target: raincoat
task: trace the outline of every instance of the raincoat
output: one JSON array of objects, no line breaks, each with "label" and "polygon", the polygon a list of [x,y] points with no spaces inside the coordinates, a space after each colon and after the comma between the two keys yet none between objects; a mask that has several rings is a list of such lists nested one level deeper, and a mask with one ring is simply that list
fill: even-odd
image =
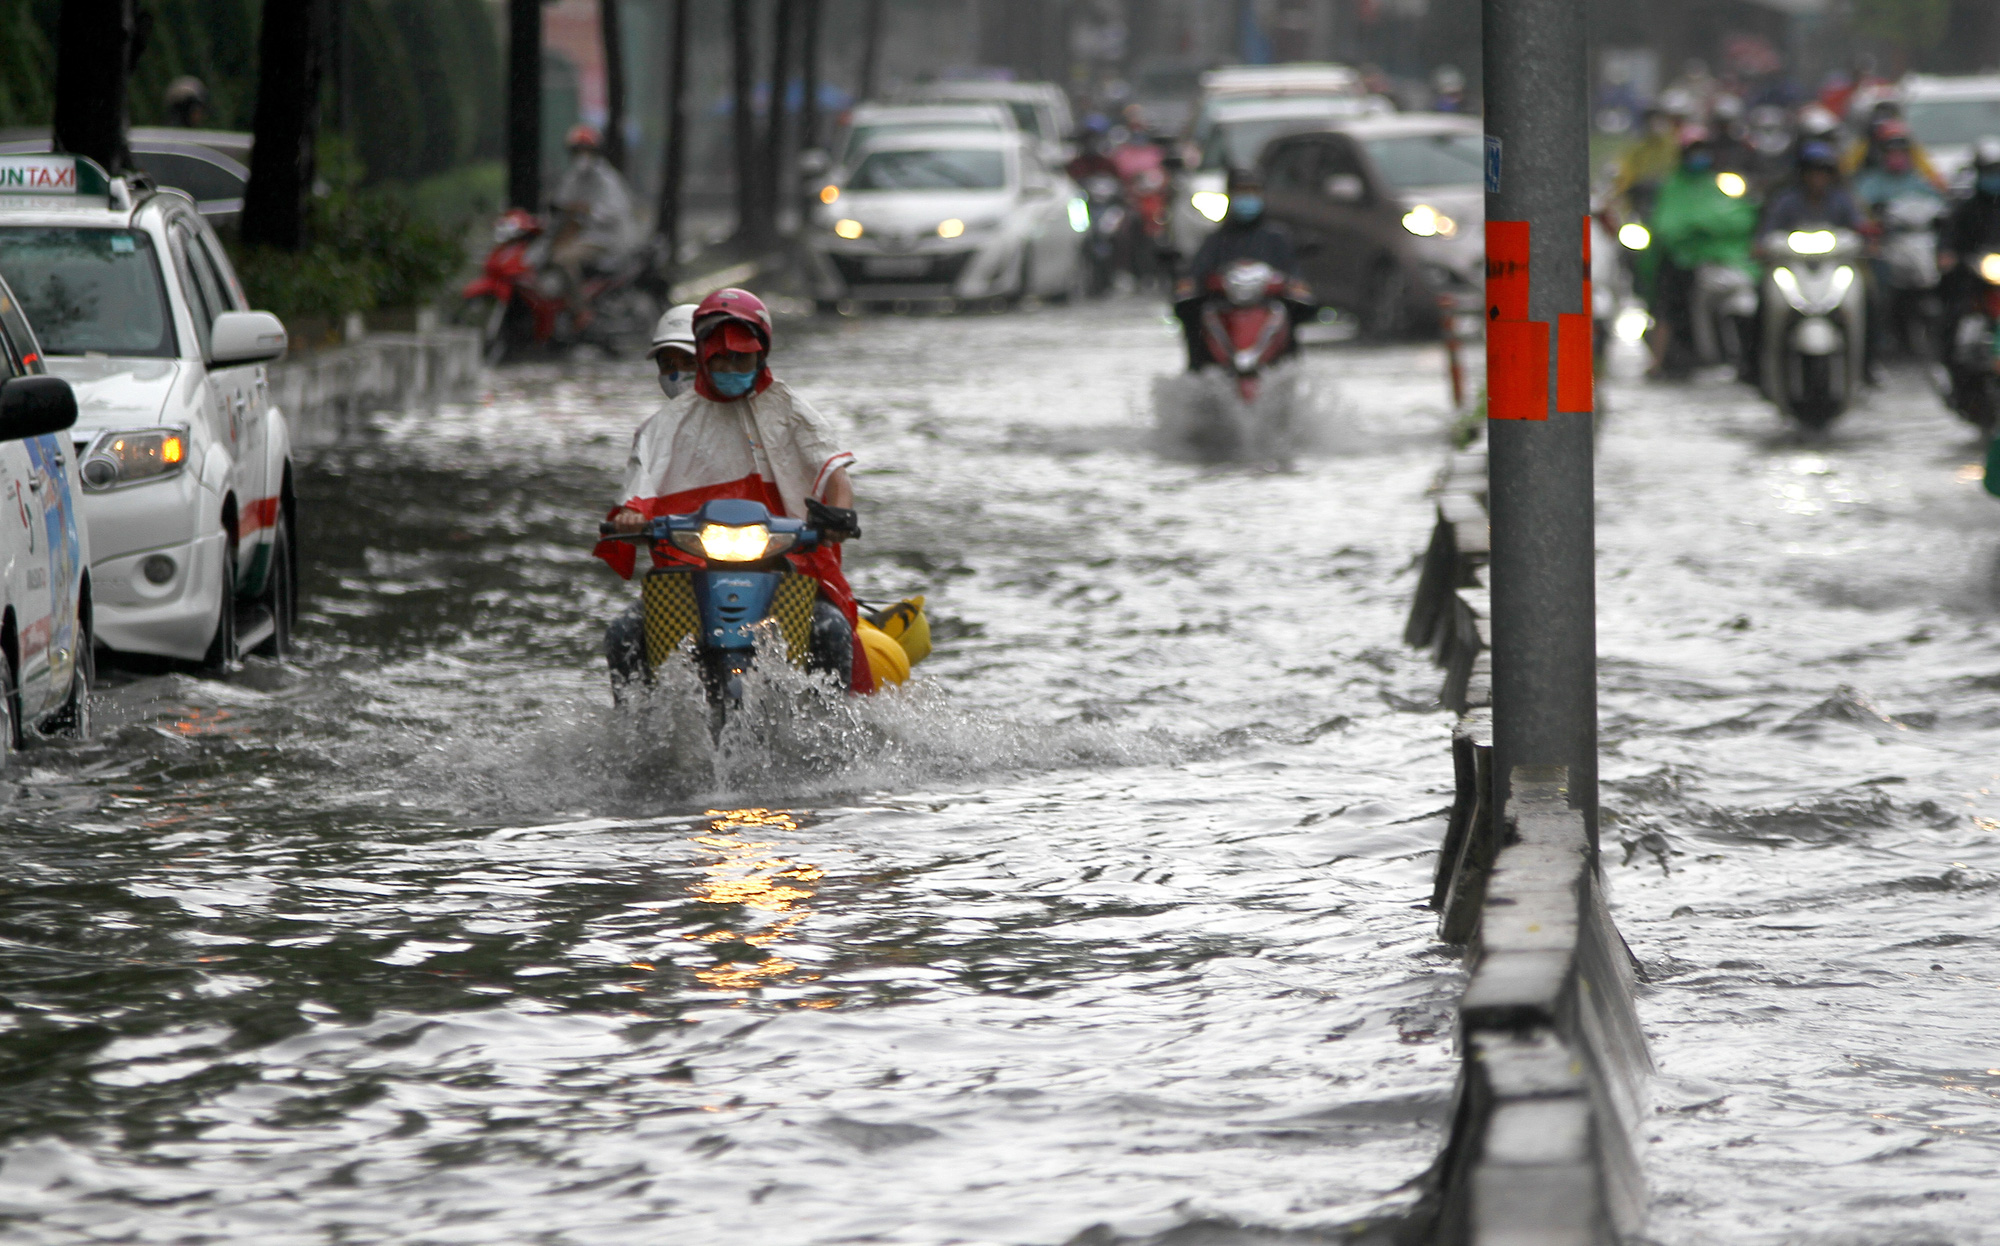
[{"label": "raincoat", "polygon": [[578,242],[606,255],[616,255],[629,248],[635,229],[635,215],[631,191],[616,168],[596,152],[583,152],[576,157],[565,172],[552,199],[558,208],[577,212]]},{"label": "raincoat", "polygon": [[[833,473],[853,462],[853,454],[839,448],[827,420],[765,368],[751,394],[732,401],[718,401],[702,386],[667,403],[637,430],[628,459],[620,504],[650,517],[690,513],[712,498],[742,498],[762,503],[775,515],[804,519],[806,498],[820,499]],[[809,553],[786,555],[797,570],[818,580],[824,597],[838,607],[851,626],[857,624],[857,606],[843,571],[840,544],[829,544]],[[637,550],[629,541],[601,541],[593,552],[629,580],[635,570]],[[852,690],[868,692],[874,685],[864,650],[856,640]],[[653,552],[654,566],[699,565],[698,560],[657,542]]]},{"label": "raincoat", "polygon": [[1758,207],[1746,196],[1732,197],[1721,192],[1714,171],[1697,172],[1679,168],[1660,185],[1649,227],[1661,257],[1690,272],[1702,264],[1720,264],[1736,267],[1754,275],[1757,271],[1750,254],[1758,222]]}]

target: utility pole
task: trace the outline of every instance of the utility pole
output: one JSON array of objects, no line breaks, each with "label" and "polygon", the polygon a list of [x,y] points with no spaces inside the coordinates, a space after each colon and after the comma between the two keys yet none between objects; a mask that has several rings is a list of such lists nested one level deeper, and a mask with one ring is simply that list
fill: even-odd
[{"label": "utility pole", "polygon": [[754,32],[750,0],[732,0],[731,9],[733,154],[736,176],[737,240],[761,240],[753,100],[754,78]]},{"label": "utility pole", "polygon": [[823,5],[821,0],[797,0],[803,11],[801,60],[802,96],[799,124],[799,146],[801,150],[818,148],[820,144],[819,90],[820,86],[820,21]]},{"label": "utility pole", "polygon": [[509,28],[507,123],[507,145],[510,205],[533,213],[540,209],[541,86],[542,0],[508,0]]},{"label": "utility pole", "polygon": [[600,38],[604,55],[607,111],[603,137],[603,151],[608,162],[621,171],[626,170],[627,158],[625,138],[626,94],[620,5],[622,0],[600,0]]},{"label": "utility pole", "polygon": [[1583,811],[1594,842],[1598,830],[1591,321],[1588,279],[1588,116],[1585,0],[1484,0],[1489,481],[1494,739],[1495,807],[1505,807],[1507,777],[1524,764],[1568,767],[1571,806]]},{"label": "utility pole", "polygon": [[671,0],[672,8],[667,86],[668,94],[668,128],[657,219],[666,255],[666,276],[670,279],[678,269],[681,243],[680,212],[686,138],[686,115],[685,102],[688,60],[688,36],[689,0]]},{"label": "utility pole", "polygon": [[322,25],[319,0],[264,0],[259,39],[258,84],[249,177],[238,228],[244,242],[290,251],[300,250],[306,240],[306,209],[315,173],[320,91]]}]

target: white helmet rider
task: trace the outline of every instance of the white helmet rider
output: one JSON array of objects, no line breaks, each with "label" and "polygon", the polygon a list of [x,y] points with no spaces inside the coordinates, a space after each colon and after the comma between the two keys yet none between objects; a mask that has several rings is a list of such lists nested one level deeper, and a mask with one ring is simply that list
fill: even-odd
[{"label": "white helmet rider", "polygon": [[661,389],[669,399],[677,397],[692,383],[695,367],[696,342],[693,327],[696,304],[689,303],[672,306],[658,319],[647,356],[657,364]]}]

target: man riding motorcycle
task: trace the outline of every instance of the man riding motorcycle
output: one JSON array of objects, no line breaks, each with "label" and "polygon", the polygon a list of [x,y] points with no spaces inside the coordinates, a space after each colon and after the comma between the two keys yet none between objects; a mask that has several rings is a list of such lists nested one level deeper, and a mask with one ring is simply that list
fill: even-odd
[{"label": "man riding motorcycle", "polygon": [[1682,133],[1683,151],[1679,167],[1660,183],[1649,228],[1659,253],[1654,279],[1652,312],[1655,323],[1651,341],[1654,375],[1682,373],[1695,335],[1692,316],[1696,269],[1712,264],[1739,268],[1754,282],[1751,252],[1758,211],[1742,191],[1742,180],[1736,179],[1737,195],[1727,193],[1718,181],[1711,137],[1702,127],[1689,126]]},{"label": "man riding motorcycle", "polygon": [[[1871,287],[1869,347],[1871,361],[1880,357],[1890,342],[1892,322],[1915,322],[1919,340],[1928,341],[1932,311],[1924,310],[1937,274],[1931,270],[1933,250],[1928,235],[1944,204],[1933,180],[1925,176],[1916,164],[1914,147],[1907,125],[1893,118],[1878,121],[1873,128],[1874,151],[1853,179],[1853,191],[1863,213],[1879,232],[1870,265]],[[1899,272],[1894,261],[1901,256],[1904,271]],[[1906,341],[1908,335],[1899,329],[1896,338]]]},{"label": "man riding motorcycle", "polygon": [[[1291,279],[1284,298],[1293,325],[1309,317],[1316,309],[1304,284],[1298,280],[1295,255],[1291,242],[1280,228],[1264,219],[1263,182],[1255,171],[1231,170],[1227,184],[1229,206],[1222,223],[1205,240],[1190,263],[1189,271],[1175,286],[1174,313],[1183,326],[1190,373],[1217,363],[1203,341],[1200,320],[1202,302],[1211,295],[1211,279],[1239,260],[1258,260]],[[1287,354],[1297,351],[1297,338],[1293,334]]]},{"label": "man riding motorcycle", "polygon": [[[620,503],[607,516],[618,533],[639,533],[656,517],[690,513],[714,498],[742,498],[762,503],[774,515],[810,520],[822,533],[859,537],[847,467],[854,456],[838,447],[828,421],[772,374],[767,361],[772,339],[771,313],[755,295],[733,287],[711,294],[696,308],[692,323],[696,363],[693,390],[672,399],[640,427],[634,437]],[[857,606],[841,566],[841,545],[828,541],[809,553],[786,555],[795,569],[820,581],[812,618],[809,669],[833,672],[850,691],[867,692],[874,686],[869,661],[856,636]],[[642,678],[645,662],[641,608],[635,603],[606,629],[606,656],[616,683]],[[637,560],[632,543],[606,539],[593,551],[624,578],[631,578]],[[654,566],[694,563],[692,559],[663,543],[654,545]]]},{"label": "man riding motorcycle", "polygon": [[2000,245],[2000,135],[1981,138],[1975,146],[1973,193],[1953,209],[1941,227],[1939,239],[1939,261],[1943,274],[1940,287],[1947,308],[1957,310],[1970,295],[1974,278],[1965,266],[1987,251]]},{"label": "man riding motorcycle", "polygon": [[583,275],[624,254],[633,245],[636,221],[632,192],[622,175],[602,154],[599,131],[588,125],[573,126],[566,139],[571,161],[558,184],[553,199],[558,221],[550,258],[563,271],[573,290],[581,287]]}]

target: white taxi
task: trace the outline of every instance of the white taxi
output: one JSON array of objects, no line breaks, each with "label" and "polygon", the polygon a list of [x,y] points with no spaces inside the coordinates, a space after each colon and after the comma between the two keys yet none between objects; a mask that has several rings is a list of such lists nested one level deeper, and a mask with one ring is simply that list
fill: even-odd
[{"label": "white taxi", "polygon": [[72,437],[81,483],[81,514],[89,530],[95,639],[110,650],[195,662],[220,671],[248,652],[284,657],[296,612],[296,509],[288,422],[273,403],[264,364],[282,357],[288,343],[283,325],[269,313],[251,311],[224,250],[188,195],[106,175],[97,164],[75,156],[0,156],[0,270],[35,324],[49,371],[74,385],[79,414]]},{"label": "white taxi", "polygon": [[4,281],[0,281],[0,763],[32,733],[85,735],[88,731],[92,649],[92,597],[88,538],[78,520],[76,501],[81,491],[75,455],[64,446],[78,409],[69,383],[45,373],[35,335]]}]

